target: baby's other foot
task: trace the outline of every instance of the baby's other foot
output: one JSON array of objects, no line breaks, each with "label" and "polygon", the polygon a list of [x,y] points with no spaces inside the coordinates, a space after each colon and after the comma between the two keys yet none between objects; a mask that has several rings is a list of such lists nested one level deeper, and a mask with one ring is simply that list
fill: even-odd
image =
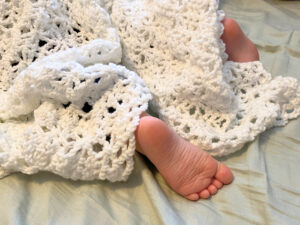
[{"label": "baby's other foot", "polygon": [[232,173],[228,167],[217,161],[204,151],[186,141],[178,135],[170,128],[165,125],[161,120],[150,116],[145,116],[141,118],[140,123],[136,131],[137,148],[139,152],[147,156],[150,161],[154,164],[172,189],[181,195],[190,200],[196,201],[200,198],[206,199],[215,194],[225,184],[231,183],[233,179]]},{"label": "baby's other foot", "polygon": [[226,52],[228,55],[228,60],[230,60],[236,62],[248,62],[255,61],[259,60],[259,55],[256,47],[245,35],[236,21],[230,18],[225,18],[222,22],[224,26],[224,30],[223,34],[221,38],[226,45]]}]

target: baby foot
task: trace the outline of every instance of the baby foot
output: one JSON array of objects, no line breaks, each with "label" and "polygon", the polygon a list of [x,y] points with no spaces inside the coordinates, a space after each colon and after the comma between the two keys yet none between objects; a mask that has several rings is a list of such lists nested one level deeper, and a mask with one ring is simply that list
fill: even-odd
[{"label": "baby foot", "polygon": [[178,135],[172,129],[167,127],[161,120],[150,116],[145,116],[140,119],[140,124],[136,130],[137,150],[148,157],[149,160],[154,164],[171,188],[178,193],[188,199],[195,201],[201,198],[206,199],[215,194],[224,184],[228,184],[232,182],[233,176],[229,168],[212,158],[209,154],[186,141]]},{"label": "baby foot", "polygon": [[236,62],[247,62],[259,60],[259,55],[256,47],[253,43],[253,42],[248,39],[243,32],[237,22],[230,18],[225,18],[222,22],[224,26],[224,30],[223,34],[221,38],[226,45],[226,52],[228,55],[228,60],[230,60]]}]

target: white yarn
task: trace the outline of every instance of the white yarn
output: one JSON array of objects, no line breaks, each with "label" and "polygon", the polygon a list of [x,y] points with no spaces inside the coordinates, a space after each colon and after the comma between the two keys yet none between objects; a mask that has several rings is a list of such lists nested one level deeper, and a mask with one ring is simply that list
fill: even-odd
[{"label": "white yarn", "polygon": [[1,1],[0,6],[0,41],[0,58],[1,62],[0,67],[0,90],[7,90],[10,86],[16,76],[33,62],[37,61],[47,55],[73,47],[78,47],[92,40],[99,38],[111,41],[119,42],[119,38],[115,29],[111,24],[110,19],[108,14],[101,6],[102,1],[90,0],[78,0],[74,1],[60,0],[41,0],[37,1],[25,0],[23,1],[15,0],[9,1]]},{"label": "white yarn", "polygon": [[[139,74],[150,89],[154,99],[152,103],[162,119],[175,129],[180,135],[216,156],[228,154],[237,150],[267,128],[286,124],[288,119],[295,118],[300,114],[300,90],[295,78],[279,77],[273,79],[263,68],[260,62],[242,63],[228,62],[224,44],[220,39],[223,29],[221,22],[225,14],[217,9],[217,2],[213,0],[79,0],[75,1],[61,0],[18,1],[13,0],[0,3],[0,54],[0,177],[15,171],[31,174],[43,170],[51,171],[67,178],[87,180],[98,179],[107,179],[111,181],[126,180],[133,168],[133,156],[135,149],[134,131],[139,122],[139,115],[147,109],[147,104],[151,97],[149,90],[135,72]],[[122,63],[126,68],[117,64],[121,62],[122,57]]]},{"label": "white yarn", "polygon": [[[97,39],[77,49],[71,49],[51,55],[36,63],[32,64],[16,78],[13,86],[6,92],[1,94],[1,99],[4,103],[0,108],[0,118],[5,122],[0,124],[1,145],[0,160],[0,177],[16,170],[30,174],[42,170],[47,170],[58,174],[67,178],[87,180],[98,179],[107,179],[111,181],[126,180],[133,168],[133,155],[135,151],[135,145],[134,132],[138,123],[140,114],[147,109],[147,104],[151,96],[141,79],[133,72],[129,71],[125,68],[111,63],[107,65],[94,62],[106,63],[104,61],[118,62],[121,58],[121,50],[119,45],[116,50],[116,43],[111,43]],[[110,51],[106,52],[111,47]]]},{"label": "white yarn", "polygon": [[[147,109],[148,102],[151,98],[150,92],[141,79],[134,73],[122,66],[114,65],[121,61],[122,52],[119,40],[115,30],[111,25],[108,15],[99,5],[92,1],[84,8],[79,4],[85,1],[77,1],[72,4],[68,1],[39,1],[35,3],[24,1],[22,7],[16,8],[17,1],[13,1],[8,5],[15,9],[8,12],[9,17],[13,17],[15,11],[19,11],[21,19],[30,9],[37,12],[39,23],[27,25],[30,35],[18,37],[16,41],[8,44],[5,38],[1,45],[2,64],[0,96],[1,101],[0,110],[0,178],[15,171],[31,174],[43,170],[47,170],[67,178],[84,180],[105,179],[112,181],[126,180],[133,168],[133,156],[135,152],[135,141],[134,132],[139,122],[139,115]],[[20,29],[26,29],[21,25],[24,21],[17,21],[11,29],[4,29],[3,37],[9,37],[12,33],[20,34]],[[72,27],[78,20],[82,25],[82,30],[75,34]],[[39,40],[47,40],[48,45],[38,46]],[[33,61],[32,56],[37,60],[20,73],[17,73]],[[85,38],[90,39],[99,38],[79,47],[82,43],[86,43]],[[47,47],[50,43],[58,47],[49,51]],[[23,55],[28,57],[18,57],[17,51],[22,51]],[[19,62],[16,66],[10,65],[10,61]],[[8,3],[1,3],[2,9]],[[55,21],[60,21],[59,29]],[[69,45],[76,48],[67,49]],[[68,50],[53,53],[62,49]],[[94,28],[96,32],[88,30]],[[87,16],[82,16],[83,11]],[[14,67],[19,68],[15,72]],[[10,85],[14,79],[14,85]]]}]

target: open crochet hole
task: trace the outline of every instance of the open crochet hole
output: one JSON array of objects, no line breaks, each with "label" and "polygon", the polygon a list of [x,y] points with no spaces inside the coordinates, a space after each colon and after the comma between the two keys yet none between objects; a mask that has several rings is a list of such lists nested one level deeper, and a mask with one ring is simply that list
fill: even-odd
[{"label": "open crochet hole", "polygon": [[239,113],[238,112],[236,116],[238,120],[241,120],[243,118],[241,114]]},{"label": "open crochet hole", "polygon": [[183,129],[183,130],[185,133],[189,133],[190,131],[190,127],[187,125],[185,125]]},{"label": "open crochet hole", "polygon": [[101,152],[103,149],[103,145],[102,145],[98,143],[97,143],[93,145],[93,151],[97,153]]},{"label": "open crochet hole", "polygon": [[26,27],[22,27],[20,31],[22,35],[23,34],[31,32],[29,31],[31,30]]},{"label": "open crochet hole", "polygon": [[78,115],[78,120],[81,120],[82,118],[82,116],[80,115]]},{"label": "open crochet hole", "polygon": [[32,60],[32,62],[35,62],[37,58],[35,55]]},{"label": "open crochet hole", "polygon": [[55,49],[56,45],[52,44],[53,45],[48,46],[47,50],[48,48],[48,51],[54,50],[52,49]]},{"label": "open crochet hole", "polygon": [[84,119],[86,121],[88,121],[92,118],[90,116],[86,116]]},{"label": "open crochet hole", "polygon": [[17,61],[14,61],[10,62],[12,67],[16,66],[20,63]]},{"label": "open crochet hole", "polygon": [[43,126],[41,127],[44,133],[45,132],[49,132],[50,131],[47,127]]},{"label": "open crochet hole", "polygon": [[121,106],[123,102],[122,100],[118,100],[118,102]]},{"label": "open crochet hole", "polygon": [[140,34],[143,34],[145,31],[143,28],[142,30],[138,30],[139,35]]},{"label": "open crochet hole", "polygon": [[251,119],[250,122],[254,124],[255,122],[256,124],[257,118],[255,117]]},{"label": "open crochet hole", "polygon": [[190,115],[194,115],[196,110],[196,107],[194,105],[192,108],[191,107],[189,111]]},{"label": "open crochet hole", "polygon": [[74,142],[76,140],[72,138],[67,138],[67,142]]},{"label": "open crochet hole", "polygon": [[109,113],[111,114],[115,112],[117,110],[113,107],[109,107],[108,110]]},{"label": "open crochet hole", "polygon": [[259,93],[257,93],[253,96],[256,98],[260,97]]},{"label": "open crochet hole", "polygon": [[42,47],[47,44],[47,42],[43,40],[39,40],[39,44],[38,42],[39,47]]},{"label": "open crochet hole", "polygon": [[118,159],[120,157],[122,153],[122,149],[119,149],[116,155]]},{"label": "open crochet hole", "polygon": [[221,140],[219,138],[215,137],[212,139],[212,143],[217,143]]},{"label": "open crochet hole", "polygon": [[100,50],[98,50],[97,54],[100,55],[102,54],[102,51]]},{"label": "open crochet hole", "polygon": [[111,134],[107,134],[109,135],[106,135],[106,140],[109,144],[111,140]]},{"label": "open crochet hole", "polygon": [[82,106],[82,111],[84,111],[86,113],[90,112],[93,108],[94,107],[87,102],[85,102],[83,108]]},{"label": "open crochet hole", "polygon": [[141,58],[141,63],[144,64],[145,62],[145,57],[142,53]]},{"label": "open crochet hole", "polygon": [[241,93],[244,94],[246,94],[246,91],[243,89],[241,89]]},{"label": "open crochet hole", "polygon": [[122,166],[124,170],[127,166],[127,161],[125,161],[122,165]]},{"label": "open crochet hole", "polygon": [[178,126],[182,123],[176,121],[174,122],[174,126]]},{"label": "open crochet hole", "polygon": [[205,110],[201,108],[199,108],[201,114],[204,115],[205,115]]},{"label": "open crochet hole", "polygon": [[287,108],[286,113],[290,114],[290,113],[294,112],[294,109],[288,109]]},{"label": "open crochet hole", "polygon": [[81,32],[80,31],[80,30],[74,27],[72,27],[73,31],[77,33]]},{"label": "open crochet hole", "polygon": [[223,119],[220,123],[220,124],[221,129],[226,122],[226,119]]},{"label": "open crochet hole", "polygon": [[71,104],[71,102],[69,102],[65,104],[62,104],[65,109],[69,107]]},{"label": "open crochet hole", "polygon": [[102,79],[99,77],[95,79],[94,82],[95,83],[100,83],[98,82]]}]

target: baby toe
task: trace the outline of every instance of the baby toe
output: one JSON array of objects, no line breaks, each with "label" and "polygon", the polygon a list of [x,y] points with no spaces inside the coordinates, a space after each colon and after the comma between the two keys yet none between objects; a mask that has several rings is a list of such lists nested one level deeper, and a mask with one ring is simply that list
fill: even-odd
[{"label": "baby toe", "polygon": [[218,170],[215,176],[215,178],[224,184],[229,184],[231,183],[233,179],[233,175],[229,168],[223,164],[221,163],[219,163]]},{"label": "baby toe", "polygon": [[216,194],[218,190],[217,187],[212,184],[207,188],[210,194],[212,195]]},{"label": "baby toe", "polygon": [[200,198],[198,194],[196,193],[192,193],[194,194],[190,194],[186,196],[187,199],[192,201],[196,201]]},{"label": "baby toe", "polygon": [[223,183],[216,179],[214,179],[212,183],[217,189],[219,189],[223,187]]},{"label": "baby toe", "polygon": [[206,189],[202,190],[199,194],[200,198],[205,199],[209,198],[210,196],[210,194],[208,190]]}]

